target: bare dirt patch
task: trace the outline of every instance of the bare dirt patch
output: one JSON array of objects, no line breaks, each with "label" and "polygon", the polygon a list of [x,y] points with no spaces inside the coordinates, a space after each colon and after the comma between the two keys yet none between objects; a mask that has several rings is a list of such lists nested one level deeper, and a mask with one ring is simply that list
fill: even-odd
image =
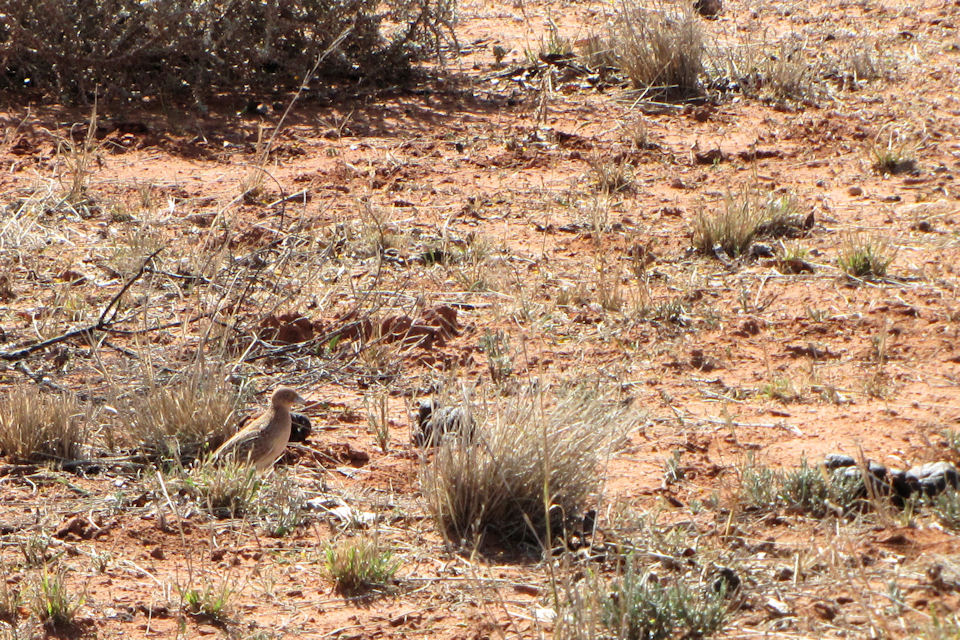
[{"label": "bare dirt patch", "polygon": [[[693,18],[705,36],[709,86],[700,98],[675,103],[638,92],[606,69],[581,68],[584,42],[603,28],[607,7],[589,3],[462,3],[457,33],[463,51],[421,84],[388,90],[302,97],[279,133],[254,190],[249,180],[288,96],[262,115],[226,108],[206,117],[190,111],[101,113],[85,147],[89,111],[7,102],[0,125],[0,384],[76,394],[83,403],[89,433],[79,462],[0,458],[0,633],[127,637],[349,638],[571,635],[567,605],[590,576],[618,577],[626,549],[664,584],[689,584],[697,596],[722,589],[726,616],[718,637],[957,637],[960,584],[960,506],[925,498],[900,507],[876,496],[850,510],[831,502],[817,518],[780,498],[759,509],[744,481],[756,469],[793,470],[837,452],[899,469],[934,461],[960,462],[960,108],[957,104],[960,8],[950,1],[770,4],[726,0],[715,19]],[[543,553],[535,544],[459,546],[443,539],[421,494],[420,471],[430,456],[410,443],[417,404],[422,398],[473,399],[489,416],[516,400],[517,389],[578,381],[607,385],[639,418],[599,468],[604,488],[585,505],[597,511],[586,546]],[[217,519],[196,496],[189,469],[149,460],[124,444],[123,398],[182,380],[198,360],[225,363],[221,375],[257,407],[281,381],[308,397],[312,430],[257,487],[255,506],[244,517]],[[764,228],[737,251],[694,243],[698,219],[744,205],[746,196],[759,203],[790,202],[799,223],[787,234]],[[327,565],[331,547],[371,536],[398,562],[395,576],[360,596],[339,593]],[[44,626],[35,604],[43,576],[57,574],[76,608],[74,627]],[[857,248],[891,259],[883,272],[844,268]]]}]

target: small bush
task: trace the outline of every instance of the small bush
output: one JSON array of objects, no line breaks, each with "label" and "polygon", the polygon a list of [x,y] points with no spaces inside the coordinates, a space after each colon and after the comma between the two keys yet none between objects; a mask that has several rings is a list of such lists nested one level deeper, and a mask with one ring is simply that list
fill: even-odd
[{"label": "small bush", "polygon": [[952,453],[954,457],[960,457],[960,430],[945,428],[942,432],[945,444]]},{"label": "small bush", "polygon": [[39,577],[39,581],[34,587],[31,602],[31,609],[34,615],[48,628],[62,630],[72,628],[77,622],[76,616],[77,612],[84,602],[84,597],[75,598],[70,595],[65,583],[65,578],[62,571],[51,574],[45,568]]},{"label": "small bush", "polygon": [[651,96],[674,100],[692,97],[701,93],[701,77],[704,72],[705,47],[700,24],[691,10],[676,11],[660,8],[651,10],[636,2],[629,1],[620,3],[605,37],[591,38],[587,55],[593,65],[607,65],[620,69],[627,77],[633,86]]},{"label": "small bush", "polygon": [[335,583],[337,590],[344,594],[349,595],[365,592],[375,588],[383,587],[391,583],[400,565],[399,560],[394,559],[391,551],[383,548],[375,537],[363,537],[363,538],[347,540],[337,546],[328,548],[326,553],[328,570]]},{"label": "small bush", "polygon": [[793,382],[788,378],[779,377],[763,385],[760,390],[762,394],[773,400],[776,400],[784,404],[801,401],[803,399],[801,394],[796,388]]},{"label": "small bush", "polygon": [[727,616],[728,608],[724,598],[725,590],[686,576],[672,576],[661,578],[651,572],[640,569],[632,555],[626,558],[625,565],[617,577],[606,584],[591,575],[579,587],[568,592],[554,637],[560,640],[584,640],[596,638],[618,638],[624,640],[658,640],[668,638],[703,638],[721,630]]},{"label": "small bush", "polygon": [[700,213],[693,226],[693,246],[702,253],[712,254],[715,246],[719,245],[730,256],[736,257],[747,251],[756,238],[798,237],[809,225],[806,217],[799,213],[796,199],[789,195],[763,194],[745,188],[736,194],[726,194],[723,208],[712,214]]},{"label": "small bush", "polygon": [[931,611],[931,619],[922,635],[913,636],[919,640],[960,640],[960,614],[956,613],[943,615],[938,615],[934,607]]},{"label": "small bush", "polygon": [[12,462],[23,463],[46,461],[65,461],[77,459],[87,439],[86,413],[75,396],[63,394],[45,393],[34,387],[20,387],[9,392],[0,402],[0,452]]},{"label": "small bush", "polygon": [[18,545],[23,559],[23,565],[27,567],[42,567],[55,560],[63,554],[62,550],[55,553],[52,549],[52,538],[46,533],[39,531],[20,541]]},{"label": "small bush", "polygon": [[798,513],[818,517],[839,510],[845,513],[862,504],[868,495],[862,479],[857,476],[848,476],[838,472],[830,473],[820,467],[810,467],[804,459],[798,468],[783,471],[755,465],[751,460],[741,469],[740,485],[736,493],[736,500],[750,511],[767,512],[782,508]]},{"label": "small bush", "polygon": [[226,381],[222,371],[197,366],[173,381],[162,384],[148,376],[143,392],[116,400],[122,444],[139,449],[147,459],[154,461],[176,462],[185,465],[217,447],[231,435],[241,400],[241,393]]},{"label": "small bush", "polygon": [[241,93],[296,89],[324,51],[345,33],[345,37],[317,70],[322,77],[394,77],[430,47],[437,51],[439,35],[449,32],[454,6],[451,0],[400,0],[384,5],[374,0],[271,0],[263,2],[172,0],[145,2],[138,0],[36,0],[0,0],[0,59],[4,60],[5,73],[0,77],[0,87],[16,91],[35,88],[62,98],[87,101],[98,91],[112,99],[137,100],[169,94],[198,99],[221,91]]},{"label": "small bush", "polygon": [[954,530],[960,530],[960,491],[954,488],[949,488],[934,499],[933,505],[934,511],[937,517],[944,526]]},{"label": "small bush", "polygon": [[604,158],[599,155],[594,155],[587,159],[590,169],[589,175],[592,186],[600,192],[606,195],[629,191],[634,183],[632,166],[624,160],[612,160]]},{"label": "small bush", "polygon": [[186,614],[204,618],[220,624],[226,623],[229,619],[229,603],[235,592],[225,579],[219,586],[208,584],[201,590],[196,588],[185,588],[180,591],[182,609]]},{"label": "small bush", "polygon": [[885,276],[890,265],[896,257],[897,249],[887,238],[879,236],[861,234],[850,235],[841,248],[837,261],[840,268],[849,275],[859,278],[881,278]]},{"label": "small bush", "polygon": [[880,133],[868,146],[867,151],[872,167],[876,172],[883,174],[893,174],[908,173],[917,169],[917,163],[915,155],[915,146],[904,133],[894,130],[887,133],[885,137]]},{"label": "small bush", "polygon": [[800,103],[799,104],[815,105],[822,94],[822,89],[818,85],[816,76],[819,72],[819,63],[798,43],[781,43],[778,52],[770,56],[763,66],[762,75],[764,80],[763,84],[774,101],[780,104]]},{"label": "small bush", "polygon": [[740,483],[738,491],[738,499],[747,508],[751,510],[763,511],[775,509],[778,503],[777,484],[780,475],[768,467],[755,465],[751,459],[740,471]]},{"label": "small bush", "polygon": [[270,482],[262,487],[257,502],[257,520],[267,531],[271,536],[280,537],[288,535],[298,528],[306,519],[306,499],[303,492],[292,475],[282,470],[275,470]]},{"label": "small bush", "polygon": [[4,561],[0,560],[0,621],[8,623],[12,626],[16,626],[22,599],[20,590],[15,586],[11,586],[8,582],[8,576],[12,575]]},{"label": "small bush", "polygon": [[432,515],[444,536],[456,543],[489,534],[502,541],[544,541],[548,526],[558,535],[565,519],[574,517],[584,509],[588,498],[600,485],[598,466],[618,436],[626,432],[634,423],[634,415],[614,397],[596,388],[585,385],[551,394],[537,388],[524,388],[514,397],[500,401],[495,410],[485,416],[475,414],[476,427],[471,437],[445,439],[437,449],[432,460],[425,463],[420,474],[422,492]]},{"label": "small bush", "polygon": [[255,513],[262,484],[260,473],[252,466],[229,461],[214,463],[205,461],[191,470],[190,475],[184,479],[185,486],[204,511],[217,518],[237,518]]}]

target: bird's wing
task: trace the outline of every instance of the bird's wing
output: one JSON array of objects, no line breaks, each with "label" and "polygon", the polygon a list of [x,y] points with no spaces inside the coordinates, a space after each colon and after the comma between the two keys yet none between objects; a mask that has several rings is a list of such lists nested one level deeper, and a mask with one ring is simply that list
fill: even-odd
[{"label": "bird's wing", "polygon": [[221,459],[228,455],[241,451],[249,446],[253,442],[260,438],[269,421],[260,416],[249,423],[220,446],[213,454],[214,459]]}]

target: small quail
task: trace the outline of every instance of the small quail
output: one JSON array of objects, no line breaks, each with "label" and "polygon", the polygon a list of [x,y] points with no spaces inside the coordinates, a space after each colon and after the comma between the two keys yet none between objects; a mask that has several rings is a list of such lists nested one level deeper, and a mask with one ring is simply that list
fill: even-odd
[{"label": "small quail", "polygon": [[230,459],[243,464],[250,464],[262,471],[269,469],[282,454],[290,439],[292,423],[290,409],[296,403],[306,402],[295,390],[287,387],[279,387],[272,395],[270,409],[248,423],[214,452],[212,459],[218,461]]}]

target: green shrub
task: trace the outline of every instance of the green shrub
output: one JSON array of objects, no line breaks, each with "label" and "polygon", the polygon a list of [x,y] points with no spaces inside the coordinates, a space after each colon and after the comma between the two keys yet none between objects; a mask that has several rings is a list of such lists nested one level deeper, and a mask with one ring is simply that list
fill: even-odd
[{"label": "green shrub", "polygon": [[67,630],[73,627],[77,621],[77,612],[84,603],[84,596],[74,597],[70,594],[65,582],[65,577],[63,569],[51,574],[45,567],[34,586],[33,595],[30,608],[34,615],[48,628],[59,630]]},{"label": "green shrub", "polygon": [[860,278],[881,278],[885,276],[897,253],[897,248],[888,238],[877,235],[870,235],[857,233],[848,237],[841,249],[837,260],[839,268],[852,276]]},{"label": "green shrub", "polygon": [[806,218],[799,210],[799,206],[794,196],[763,193],[743,187],[738,193],[729,193],[724,197],[724,207],[712,213],[701,212],[693,224],[693,246],[702,253],[712,254],[715,246],[719,244],[729,256],[738,257],[749,249],[755,238],[766,238],[796,237],[802,235],[807,224]]},{"label": "green shrub", "polygon": [[351,595],[388,585],[393,579],[400,565],[400,561],[393,558],[393,553],[388,549],[384,549],[375,537],[363,537],[358,539],[348,540],[338,545],[327,549],[327,568],[339,591],[344,594]]},{"label": "green shrub", "polygon": [[628,555],[623,569],[609,583],[591,575],[576,587],[568,589],[554,637],[560,640],[591,640],[597,638],[616,638],[622,640],[659,640],[669,638],[702,638],[718,632],[723,627],[728,611],[724,588],[709,584],[691,575],[673,575],[663,578],[637,566],[634,555]]}]

